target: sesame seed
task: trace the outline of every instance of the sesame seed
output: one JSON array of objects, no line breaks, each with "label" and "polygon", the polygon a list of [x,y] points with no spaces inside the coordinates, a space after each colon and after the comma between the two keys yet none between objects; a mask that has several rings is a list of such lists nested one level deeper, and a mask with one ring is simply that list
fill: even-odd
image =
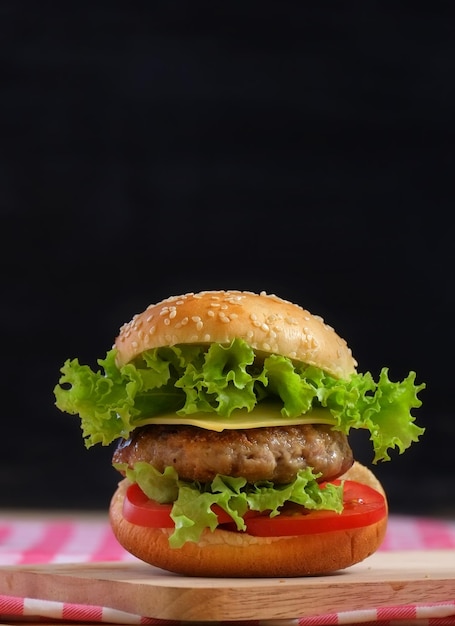
[{"label": "sesame seed", "polygon": [[286,319],[285,317],[285,321],[289,324],[293,325],[297,325],[298,323],[298,322],[295,318],[291,317],[287,317]]},{"label": "sesame seed", "polygon": [[169,318],[165,318],[164,320],[164,324],[167,326],[169,326],[171,322]]},{"label": "sesame seed", "polygon": [[150,327],[148,332],[149,332],[150,335],[154,334],[155,330],[156,330],[156,326],[154,325]]},{"label": "sesame seed", "polygon": [[149,314],[151,315],[147,316],[146,321],[148,324],[154,317],[154,315],[153,314]]},{"label": "sesame seed", "polygon": [[138,347],[138,343],[136,341],[132,341],[131,345],[132,345],[133,348],[137,348]]}]

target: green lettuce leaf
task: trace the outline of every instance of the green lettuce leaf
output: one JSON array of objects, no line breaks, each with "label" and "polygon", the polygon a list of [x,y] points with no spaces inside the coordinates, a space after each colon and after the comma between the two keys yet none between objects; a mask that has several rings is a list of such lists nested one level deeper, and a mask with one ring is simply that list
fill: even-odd
[{"label": "green lettuce leaf", "polygon": [[274,354],[261,359],[245,341],[237,338],[228,345],[212,344],[208,347],[187,345],[158,348],[146,352],[133,362],[118,368],[115,361],[116,350],[109,351],[104,359],[97,362],[101,369],[95,371],[75,359],[66,361],[61,370],[62,376],[54,390],[57,407],[62,411],[80,416],[82,432],[87,448],[99,442],[106,446],[119,437],[127,438],[136,427],[154,422],[152,418],[165,414],[176,413],[183,416],[202,412],[214,414],[226,421],[239,408],[251,412],[264,401],[278,405],[284,418],[297,418],[317,408],[328,409],[326,423],[347,434],[354,428],[368,429],[374,450],[374,462],[391,459],[388,450],[397,448],[401,454],[425,431],[416,425],[411,410],[422,405],[417,395],[426,385],[416,385],[414,371],[402,382],[391,382],[387,369],[383,368],[377,382],[370,373],[355,374],[346,380],[336,379],[318,368],[295,363],[288,358]]},{"label": "green lettuce leaf", "polygon": [[175,528],[169,539],[170,547],[178,548],[188,541],[195,542],[199,540],[204,529],[215,530],[218,525],[217,517],[211,508],[214,504],[218,505],[232,517],[239,531],[246,530],[243,516],[248,509],[261,512],[270,511],[270,517],[278,515],[280,507],[287,502],[293,502],[314,510],[333,510],[339,513],[343,510],[343,487],[331,484],[322,489],[318,487],[317,477],[309,467],[300,471],[294,481],[288,484],[274,486],[272,482],[264,481],[249,485],[244,478],[235,478],[219,475],[210,483],[202,485],[196,482],[181,481],[173,468],[168,467],[162,474],[147,463],[137,462],[132,469],[123,464],[114,464],[117,470],[125,472],[128,479],[137,483],[148,497],[162,503],[173,503],[171,516],[175,524]]}]

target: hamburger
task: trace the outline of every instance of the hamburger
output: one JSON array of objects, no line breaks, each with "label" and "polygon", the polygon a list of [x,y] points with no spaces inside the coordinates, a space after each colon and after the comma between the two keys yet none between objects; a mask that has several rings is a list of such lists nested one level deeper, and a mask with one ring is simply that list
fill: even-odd
[{"label": "hamburger", "polygon": [[109,508],[111,528],[120,544],[137,558],[162,569],[186,575],[218,577],[286,577],[324,574],[348,567],[368,557],[379,548],[386,531],[388,512],[386,493],[371,469],[355,460],[349,441],[350,429],[366,429],[370,434],[374,463],[390,460],[389,451],[396,447],[401,454],[424,433],[410,412],[421,405],[418,395],[425,385],[416,385],[413,371],[402,382],[392,382],[385,367],[376,379],[369,373],[357,373],[357,364],[347,344],[328,324],[302,307],[273,295],[230,290],[184,294],[153,304],[121,327],[112,347],[94,370],[75,359],[65,361],[54,393],[58,409],[80,417],[85,446],[114,444],[112,463],[121,476]]}]

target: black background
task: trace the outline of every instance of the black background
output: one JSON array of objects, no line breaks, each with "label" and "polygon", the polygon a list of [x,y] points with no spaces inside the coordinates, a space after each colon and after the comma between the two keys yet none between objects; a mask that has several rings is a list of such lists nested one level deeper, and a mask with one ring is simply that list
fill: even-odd
[{"label": "black background", "polygon": [[[323,316],[350,344],[362,370],[376,374],[386,365],[395,381],[413,369],[427,386],[415,418],[427,431],[419,444],[375,469],[388,489],[392,511],[443,515],[455,509],[453,448],[454,244],[452,217],[454,198],[455,23],[449,3],[356,3],[309,6],[299,2],[253,3],[174,2],[158,3],[63,3],[1,2],[0,168],[2,304],[0,503],[3,508],[106,508],[118,477],[110,465],[112,448],[84,448],[77,418],[61,414],[54,406],[53,390],[63,360],[72,356],[92,365],[109,349],[120,325],[151,302],[190,290],[229,288],[274,292]],[[373,455],[367,440],[353,436],[357,457],[369,463]]]}]

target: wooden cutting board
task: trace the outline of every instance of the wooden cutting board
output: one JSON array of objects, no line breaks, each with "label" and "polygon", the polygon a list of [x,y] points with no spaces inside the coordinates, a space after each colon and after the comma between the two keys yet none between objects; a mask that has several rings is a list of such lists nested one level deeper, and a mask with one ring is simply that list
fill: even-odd
[{"label": "wooden cutting board", "polygon": [[326,576],[303,578],[273,578],[261,579],[191,578],[168,573],[140,562],[14,566],[3,567],[0,571],[0,593],[22,597],[103,606],[154,618],[196,621],[282,619],[396,605],[448,601],[455,599],[455,550],[432,551],[378,552],[363,562],[343,571]]}]

